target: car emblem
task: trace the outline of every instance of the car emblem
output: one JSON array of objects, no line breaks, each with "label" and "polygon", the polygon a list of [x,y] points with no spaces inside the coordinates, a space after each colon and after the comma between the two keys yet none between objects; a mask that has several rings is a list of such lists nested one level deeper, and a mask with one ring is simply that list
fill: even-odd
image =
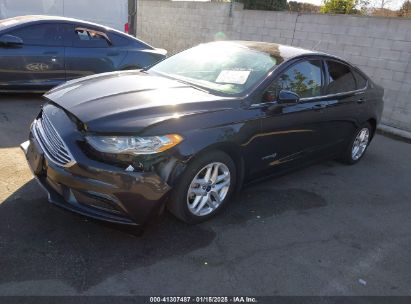
[{"label": "car emblem", "polygon": [[26,65],[26,69],[30,71],[44,71],[49,70],[49,65],[48,65],[44,63],[30,63]]}]

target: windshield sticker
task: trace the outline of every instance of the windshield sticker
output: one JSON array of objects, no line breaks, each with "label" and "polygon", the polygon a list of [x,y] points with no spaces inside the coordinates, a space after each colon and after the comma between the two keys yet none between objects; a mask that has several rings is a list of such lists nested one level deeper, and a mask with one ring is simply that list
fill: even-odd
[{"label": "windshield sticker", "polygon": [[237,84],[241,84],[239,85],[245,84],[248,79],[249,76],[251,71],[247,70],[222,70],[216,80],[216,83]]}]

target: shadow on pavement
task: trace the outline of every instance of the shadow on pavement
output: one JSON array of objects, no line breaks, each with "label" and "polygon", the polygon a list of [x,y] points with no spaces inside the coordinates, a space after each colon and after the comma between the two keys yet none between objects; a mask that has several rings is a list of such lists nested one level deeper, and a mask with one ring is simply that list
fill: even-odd
[{"label": "shadow on pavement", "polygon": [[138,238],[121,230],[116,230],[88,221],[84,217],[72,215],[49,204],[36,182],[32,180],[26,184],[7,199],[0,206],[0,268],[2,272],[0,283],[15,281],[16,282],[29,280],[58,279],[65,281],[77,290],[82,291],[115,274],[128,270],[152,264],[162,259],[177,255],[182,255],[199,248],[206,246],[214,239],[215,235],[213,231],[201,226],[189,227],[168,215],[147,233]]},{"label": "shadow on pavement", "polygon": [[303,212],[307,209],[323,207],[327,204],[321,197],[311,192],[295,189],[275,190],[263,185],[259,187],[251,187],[241,192],[241,197],[234,200],[219,216],[204,224],[189,226],[177,220],[166,212],[162,217],[155,221],[141,237],[137,237],[121,229],[90,221],[83,217],[71,214],[49,204],[45,195],[35,181],[31,180],[5,200],[0,206],[0,268],[2,272],[0,283],[51,279],[62,280],[80,292],[84,291],[113,275],[126,271],[149,265],[174,256],[183,256],[195,250],[209,246],[217,234],[235,225],[246,225],[248,221],[279,215],[289,210]]},{"label": "shadow on pavement", "polygon": [[41,94],[0,94],[0,148],[18,147],[23,141],[27,140],[30,125],[38,113],[43,103],[42,96]]}]

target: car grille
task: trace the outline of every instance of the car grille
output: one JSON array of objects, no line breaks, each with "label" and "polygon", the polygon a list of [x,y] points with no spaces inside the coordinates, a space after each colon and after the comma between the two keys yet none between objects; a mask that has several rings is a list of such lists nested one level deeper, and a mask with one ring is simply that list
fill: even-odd
[{"label": "car grille", "polygon": [[41,118],[36,120],[34,128],[36,138],[39,142],[48,158],[55,163],[62,166],[70,166],[74,161],[70,153],[62,140],[55,129],[47,116],[43,113]]}]

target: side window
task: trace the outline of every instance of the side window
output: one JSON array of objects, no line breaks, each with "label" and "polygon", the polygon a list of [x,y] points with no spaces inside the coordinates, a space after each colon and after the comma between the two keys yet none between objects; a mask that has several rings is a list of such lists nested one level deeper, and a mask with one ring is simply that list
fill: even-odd
[{"label": "side window", "polygon": [[127,46],[131,44],[131,43],[130,39],[122,35],[118,34],[110,33],[110,38],[114,46]]},{"label": "side window", "polygon": [[63,24],[51,24],[40,24],[30,25],[13,31],[8,34],[10,34],[21,38],[25,45],[30,45],[53,46],[64,46],[64,36],[65,36]]},{"label": "side window", "polygon": [[307,61],[303,61],[294,65],[281,75],[279,77],[270,89],[272,90],[274,89],[277,95],[282,90],[287,90],[292,91],[298,94],[300,98],[304,98],[313,97],[321,95],[322,79],[322,65],[320,60],[311,60]]},{"label": "side window", "polygon": [[354,70],[353,69],[353,73],[357,84],[357,89],[362,89],[366,87],[367,83],[367,79],[358,72]]},{"label": "side window", "polygon": [[356,84],[354,76],[351,70],[348,66],[338,62],[334,61],[327,61],[329,76],[329,83],[326,90],[326,94],[331,94],[342,93],[356,90]]},{"label": "side window", "polygon": [[74,46],[77,47],[103,48],[109,46],[109,43],[108,38],[105,33],[97,31],[81,28],[76,28],[75,31],[75,35],[73,43]]},{"label": "side window", "polygon": [[145,49],[153,49],[150,46],[139,40],[135,39],[133,39],[133,44],[136,48]]}]

